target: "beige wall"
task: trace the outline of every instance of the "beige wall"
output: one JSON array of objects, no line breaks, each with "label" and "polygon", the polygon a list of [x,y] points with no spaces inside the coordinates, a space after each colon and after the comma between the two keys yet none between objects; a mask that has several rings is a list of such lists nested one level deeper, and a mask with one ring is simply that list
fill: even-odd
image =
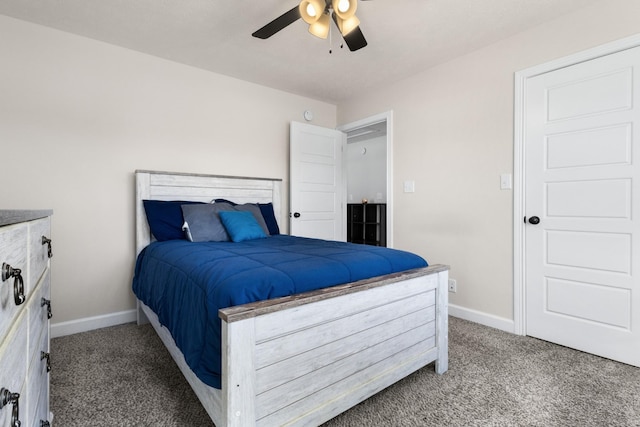
[{"label": "beige wall", "polygon": [[135,307],[130,285],[134,260],[134,169],[149,169],[282,178],[288,188],[288,137],[290,120],[303,121],[302,114],[305,109],[313,109],[316,125],[336,127],[336,106],[251,84],[87,39],[0,16],[0,209],[53,208],[53,322],[57,323],[129,310]]},{"label": "beige wall", "polygon": [[[501,173],[513,173],[513,134],[514,72],[640,32],[640,0],[604,0],[594,5],[426,71],[411,78],[352,99],[338,107],[338,123],[346,123],[388,110],[394,110],[394,154],[395,246],[420,253],[431,262],[452,265],[450,276],[458,280],[458,292],[450,295],[450,302],[468,312],[478,311],[507,325],[513,317],[513,232],[513,192],[499,188]],[[402,182],[409,179],[416,181],[416,193],[402,193]]]},{"label": "beige wall", "polygon": [[[150,169],[284,178],[288,188],[288,127],[291,120],[302,121],[302,111],[313,109],[316,125],[334,127],[393,109],[394,113],[395,246],[420,253],[433,263],[451,264],[451,276],[458,280],[458,293],[450,297],[455,306],[507,320],[512,319],[512,191],[499,190],[499,174],[513,172],[513,73],[519,70],[639,32],[640,0],[604,0],[599,3],[399,82],[335,106],[155,58],[147,55],[0,16],[0,208],[52,208],[55,212],[53,221],[54,255],[53,278],[54,324],[133,309],[134,303],[130,285],[134,256],[133,170]],[[403,180],[416,180],[416,193],[402,193]]]}]

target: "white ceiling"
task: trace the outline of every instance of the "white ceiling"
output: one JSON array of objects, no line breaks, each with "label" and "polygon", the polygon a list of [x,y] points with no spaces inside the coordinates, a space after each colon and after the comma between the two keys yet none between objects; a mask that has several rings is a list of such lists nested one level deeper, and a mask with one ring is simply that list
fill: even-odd
[{"label": "white ceiling", "polygon": [[469,52],[599,0],[375,0],[359,3],[357,12],[368,46],[355,52],[339,47],[340,38],[337,29],[333,28],[333,54],[329,53],[330,41],[318,39],[309,34],[305,23],[299,20],[267,40],[252,38],[251,33],[296,5],[297,0],[0,0],[0,14],[32,22],[233,77],[328,102],[335,103],[375,86],[405,78],[437,64]]}]

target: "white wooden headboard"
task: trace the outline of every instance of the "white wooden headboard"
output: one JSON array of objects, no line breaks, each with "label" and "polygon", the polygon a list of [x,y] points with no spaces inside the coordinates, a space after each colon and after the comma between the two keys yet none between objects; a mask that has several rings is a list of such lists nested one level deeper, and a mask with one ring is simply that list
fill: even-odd
[{"label": "white wooden headboard", "polygon": [[281,199],[281,193],[282,179],[226,176],[141,170],[136,170],[136,255],[153,240],[152,239],[144,210],[142,200],[189,200],[207,202],[217,198],[227,199],[239,203],[273,203],[274,212],[279,226],[283,228],[287,219]]}]

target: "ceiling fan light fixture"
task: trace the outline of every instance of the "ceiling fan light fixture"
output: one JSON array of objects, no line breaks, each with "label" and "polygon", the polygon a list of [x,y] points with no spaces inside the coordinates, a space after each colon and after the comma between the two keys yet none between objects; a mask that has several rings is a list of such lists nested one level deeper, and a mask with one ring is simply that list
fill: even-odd
[{"label": "ceiling fan light fixture", "polygon": [[324,13],[326,5],[323,0],[302,0],[299,5],[299,10],[301,18],[308,24],[311,25],[320,19]]},{"label": "ceiling fan light fixture", "polygon": [[336,15],[341,19],[346,20],[354,16],[357,8],[357,0],[332,0],[332,7]]},{"label": "ceiling fan light fixture", "polygon": [[[252,36],[261,39],[267,39],[298,20],[304,20],[309,26],[309,33],[320,38],[331,38],[332,20],[338,28],[345,43],[339,46],[346,45],[351,52],[364,48],[368,44],[360,28],[358,19],[354,16],[357,5],[357,0],[296,0],[298,4],[254,32]],[[333,52],[330,47],[329,53]]]},{"label": "ceiling fan light fixture", "polygon": [[338,17],[336,21],[337,21],[338,27],[343,37],[347,35],[357,28],[360,24],[360,20],[354,15],[348,19],[342,19]]},{"label": "ceiling fan light fixture", "polygon": [[309,25],[309,33],[319,38],[326,39],[328,36],[330,28],[330,19],[328,14],[323,13],[317,21]]}]

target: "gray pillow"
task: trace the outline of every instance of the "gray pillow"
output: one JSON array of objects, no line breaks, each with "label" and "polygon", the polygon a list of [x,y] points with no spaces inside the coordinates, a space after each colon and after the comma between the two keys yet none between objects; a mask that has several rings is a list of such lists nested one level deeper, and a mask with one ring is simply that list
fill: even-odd
[{"label": "gray pillow", "polygon": [[181,207],[185,224],[184,230],[188,240],[193,242],[216,241],[220,242],[230,240],[229,236],[219,218],[217,212],[224,210],[234,210],[229,206],[220,206],[220,204],[193,204],[189,205],[182,205]]}]

